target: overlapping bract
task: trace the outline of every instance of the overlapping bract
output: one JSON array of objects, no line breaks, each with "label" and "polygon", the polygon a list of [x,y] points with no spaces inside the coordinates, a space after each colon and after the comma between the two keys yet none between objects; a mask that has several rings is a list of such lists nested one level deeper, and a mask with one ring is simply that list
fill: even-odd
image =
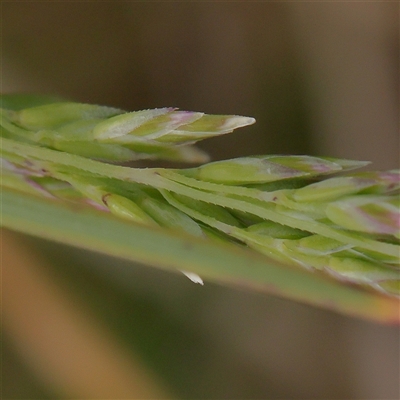
[{"label": "overlapping bract", "polygon": [[307,156],[290,156],[269,155],[267,156],[258,156],[237,158],[232,160],[228,160],[213,162],[204,165],[197,168],[186,170],[184,175],[205,181],[233,185],[263,184],[284,179],[305,177],[309,178],[356,168],[369,164],[364,162],[326,158],[322,158]]},{"label": "overlapping bract", "polygon": [[[398,190],[400,182],[399,171],[348,174],[344,177],[325,178],[321,181],[307,184],[303,174],[298,170],[302,180],[298,182],[303,187],[297,188],[291,178],[286,179],[286,170],[281,179],[276,181],[274,190],[266,192],[264,188],[261,192],[253,186],[246,195],[244,190],[240,195],[235,195],[233,190],[224,193],[225,197],[250,203],[245,212],[237,205],[228,208],[231,214],[237,218],[238,223],[234,224],[223,218],[215,217],[217,210],[207,211],[207,203],[198,204],[189,198],[169,193],[163,194],[170,203],[193,218],[216,229],[230,237],[245,243],[250,247],[282,262],[298,265],[310,269],[322,270],[340,279],[354,283],[365,284],[383,292],[398,295],[400,279],[399,256],[400,207]],[[207,189],[217,197],[217,186],[211,186]],[[298,162],[300,156],[294,156],[293,168]],[[196,182],[187,180],[186,184],[196,186]],[[290,164],[291,156],[285,157],[286,164]],[[269,199],[263,202],[258,199],[263,197]],[[364,178],[369,181],[359,184]],[[339,182],[343,182],[343,187],[339,187]],[[318,164],[325,160],[319,159]]]},{"label": "overlapping bract", "polygon": [[207,154],[191,145],[199,140],[228,133],[239,127],[254,123],[254,119],[240,116],[208,115],[198,112],[180,111],[174,108],[153,109],[134,112],[125,112],[115,108],[86,104],[66,102],[57,102],[19,110],[1,109],[1,122],[2,134],[8,137],[87,157],[115,162],[121,162],[142,159],[163,159],[190,162],[204,162],[208,160]]},{"label": "overlapping bract", "polygon": [[[127,113],[112,108],[69,103],[55,103],[22,110],[3,109],[2,135],[4,139],[2,173],[3,185],[36,194],[68,201],[85,203],[136,223],[177,229],[198,237],[246,246],[284,263],[328,273],[338,279],[367,286],[389,295],[399,295],[400,271],[399,264],[400,240],[400,174],[397,170],[381,172],[351,172],[352,169],[364,166],[366,162],[306,156],[258,156],[219,161],[188,169],[133,169],[113,166],[113,175],[107,172],[111,166],[89,163],[82,156],[109,161],[154,157],[197,160],[199,154],[190,145],[198,140],[226,133],[253,122],[251,118],[232,116],[207,116],[201,113],[183,112],[168,108]],[[34,153],[38,146],[74,154],[68,161],[52,161],[43,153]]]}]

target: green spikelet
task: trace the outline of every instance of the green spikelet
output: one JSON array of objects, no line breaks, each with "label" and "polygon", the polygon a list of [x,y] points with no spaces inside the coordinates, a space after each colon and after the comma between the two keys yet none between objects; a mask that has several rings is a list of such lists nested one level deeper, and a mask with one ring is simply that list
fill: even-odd
[{"label": "green spikelet", "polygon": [[207,164],[194,169],[184,171],[187,176],[206,181],[226,184],[230,185],[257,184],[293,178],[320,176],[321,175],[334,173],[351,168],[355,168],[365,165],[365,162],[351,163],[351,167],[343,166],[330,160],[307,156],[260,156],[258,157],[245,157],[232,160],[220,161]]},{"label": "green spikelet", "polygon": [[208,163],[195,168],[179,169],[155,168],[129,168],[114,163],[143,159],[162,159],[197,162],[205,162],[208,155],[191,145],[200,140],[225,134],[237,128],[255,123],[253,118],[230,115],[209,115],[166,108],[128,112],[113,108],[86,104],[56,101],[48,98],[39,99],[28,107],[18,105],[15,97],[3,96],[0,123],[2,159],[1,186],[49,200],[94,207],[131,223],[178,230],[185,235],[246,247],[294,267],[328,274],[341,281],[362,285],[390,296],[399,295],[400,269],[400,171],[352,172],[354,168],[366,166],[366,162],[323,157],[270,155],[239,158]]},{"label": "green spikelet", "polygon": [[12,122],[24,128],[25,129],[35,131],[49,129],[54,129],[67,123],[75,121],[97,119],[110,117],[121,113],[122,111],[114,108],[94,105],[68,102],[62,102],[60,103],[53,103],[25,109],[12,113]]},{"label": "green spikelet", "polygon": [[393,235],[398,238],[400,237],[400,197],[388,197],[372,195],[359,196],[351,197],[331,203],[326,207],[326,214],[329,219],[342,227],[352,230],[369,233]]}]

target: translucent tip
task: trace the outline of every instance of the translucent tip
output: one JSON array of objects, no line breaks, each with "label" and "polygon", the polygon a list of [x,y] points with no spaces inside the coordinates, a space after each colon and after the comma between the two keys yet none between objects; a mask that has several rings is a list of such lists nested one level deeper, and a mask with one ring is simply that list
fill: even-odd
[{"label": "translucent tip", "polygon": [[193,282],[202,285],[204,285],[204,283],[202,279],[197,274],[190,272],[185,271],[181,271],[183,274]]}]

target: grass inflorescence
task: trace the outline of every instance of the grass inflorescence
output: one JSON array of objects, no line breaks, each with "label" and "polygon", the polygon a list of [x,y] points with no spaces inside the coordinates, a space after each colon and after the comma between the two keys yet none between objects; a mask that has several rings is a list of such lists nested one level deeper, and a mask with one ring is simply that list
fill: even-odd
[{"label": "grass inflorescence", "polygon": [[199,163],[207,161],[207,155],[193,145],[199,140],[228,133],[237,128],[254,123],[254,119],[248,117],[207,115],[168,108],[130,112],[108,107],[68,102],[56,102],[17,109],[14,97],[3,96],[1,114],[2,158],[2,186],[60,201],[83,203],[131,222],[182,231],[196,237],[248,247],[280,262],[304,269],[321,271],[339,280],[368,287],[390,296],[399,296],[400,202],[400,174],[398,170],[371,172],[353,172],[357,168],[365,166],[365,162],[324,157],[274,155],[246,157],[207,163],[198,167],[182,169],[162,168],[127,168],[116,163],[142,159],[161,159]]}]

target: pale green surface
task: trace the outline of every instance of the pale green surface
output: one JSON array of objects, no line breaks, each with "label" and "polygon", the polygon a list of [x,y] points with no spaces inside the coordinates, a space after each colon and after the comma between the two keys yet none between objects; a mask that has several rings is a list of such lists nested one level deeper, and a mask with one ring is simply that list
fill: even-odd
[{"label": "pale green surface", "polygon": [[[221,135],[254,122],[253,118],[229,115],[216,116],[167,108],[129,112],[107,107],[76,103],[37,104],[31,108],[16,108],[18,98],[3,96],[1,113],[2,185],[6,197],[3,223],[10,228],[80,246],[161,267],[198,273],[221,282],[250,286],[291,298],[357,315],[380,319],[399,320],[396,300],[391,298],[399,294],[392,283],[399,280],[399,211],[398,194],[400,183],[399,171],[353,173],[348,171],[368,164],[360,161],[304,156],[254,156],[216,162],[189,169],[133,168],[110,164],[109,162],[153,157],[197,161],[205,155],[191,144],[204,138]],[[340,171],[345,177],[330,177]],[[50,219],[46,208],[55,212]],[[11,195],[15,197],[15,204],[9,201]],[[76,221],[71,229],[69,219]],[[68,219],[63,213],[73,213]],[[372,291],[362,293],[362,287]],[[388,309],[378,309],[384,303]],[[90,209],[101,210],[92,214]]]},{"label": "pale green surface", "polygon": [[396,322],[399,317],[398,302],[386,297],[341,284],[309,272],[280,265],[252,252],[231,246],[218,244],[162,229],[154,229],[113,218],[106,214],[88,208],[76,206],[68,207],[62,204],[19,193],[8,189],[3,189],[1,198],[2,208],[2,226],[18,231],[132,260],[174,271],[181,269],[189,270],[200,275],[205,281],[210,280],[225,284],[243,286],[324,307],[348,314],[383,322]]}]

